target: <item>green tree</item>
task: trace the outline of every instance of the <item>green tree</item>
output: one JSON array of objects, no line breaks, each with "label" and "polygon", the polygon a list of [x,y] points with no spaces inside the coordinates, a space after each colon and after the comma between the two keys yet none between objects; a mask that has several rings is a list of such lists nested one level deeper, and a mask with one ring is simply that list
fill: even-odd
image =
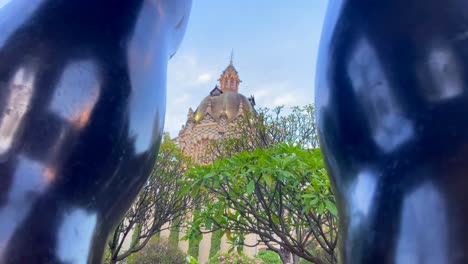
[{"label": "green tree", "polygon": [[[263,149],[258,148],[253,151],[246,151],[232,155],[228,158],[216,159],[212,165],[198,166],[190,171],[188,184],[184,190],[195,196],[200,195],[211,198],[206,200],[202,209],[195,211],[187,237],[199,237],[200,230],[223,230],[235,249],[239,245],[255,246],[259,243],[264,243],[270,249],[278,253],[284,262],[289,261],[291,254],[318,264],[336,262],[335,248],[337,243],[336,220],[337,210],[319,148],[307,149],[297,144],[280,143]],[[247,245],[243,242],[245,234],[257,234],[260,238],[255,245]],[[328,258],[320,258],[316,251],[310,249],[317,246],[327,254]],[[294,257],[293,262],[297,263],[299,259]]]},{"label": "green tree", "polygon": [[282,143],[295,143],[310,148],[318,148],[319,145],[315,120],[315,111],[313,105],[300,106],[292,107],[290,112],[286,115],[283,107],[277,107],[273,109],[264,108],[237,119],[231,126],[227,135],[216,140],[212,140],[208,146],[206,153],[207,159],[213,161],[217,158],[222,157],[228,157],[236,153],[244,151],[252,151],[258,148],[265,148],[271,145]]},{"label": "green tree", "polygon": [[[160,233],[163,229],[164,224],[170,222],[180,222],[174,220],[183,218],[193,209],[196,203],[191,195],[181,195],[181,190],[185,185],[183,179],[185,172],[190,165],[190,160],[184,156],[175,143],[170,139],[169,134],[165,133],[154,168],[148,181],[140,193],[130,209],[111,235],[108,245],[108,250],[107,261],[110,263],[116,263],[143,249],[150,241],[152,236]],[[130,248],[123,248],[124,240],[130,239],[129,236],[131,236]],[[173,224],[172,228],[176,228]]]}]

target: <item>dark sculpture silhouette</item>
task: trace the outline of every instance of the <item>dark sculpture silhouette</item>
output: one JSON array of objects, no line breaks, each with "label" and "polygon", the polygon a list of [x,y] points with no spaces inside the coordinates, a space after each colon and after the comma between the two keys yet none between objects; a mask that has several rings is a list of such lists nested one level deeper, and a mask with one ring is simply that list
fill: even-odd
[{"label": "dark sculpture silhouette", "polygon": [[454,0],[442,1],[431,0],[391,1],[351,0],[347,1],[330,1],[317,69],[316,101],[317,117],[321,142],[338,200],[341,227],[342,263],[468,263],[468,178],[468,67],[467,2]]},{"label": "dark sculpture silhouette", "polygon": [[[190,0],[8,0],[0,3],[0,263],[100,263],[107,235],[128,207],[144,182],[153,163],[161,136],[165,109],[165,82],[167,61],[174,52],[183,35],[190,7]],[[468,58],[467,3],[460,0],[386,0],[331,1],[321,45],[316,92],[316,107],[322,145],[338,201],[341,220],[342,263],[468,263],[468,192],[467,161],[468,123],[467,64]]]},{"label": "dark sculpture silhouette", "polygon": [[0,263],[100,263],[108,234],[128,208],[149,174],[161,139],[165,110],[165,82],[167,61],[174,53],[183,35],[191,4],[190,0],[41,0],[12,0],[0,7]]}]

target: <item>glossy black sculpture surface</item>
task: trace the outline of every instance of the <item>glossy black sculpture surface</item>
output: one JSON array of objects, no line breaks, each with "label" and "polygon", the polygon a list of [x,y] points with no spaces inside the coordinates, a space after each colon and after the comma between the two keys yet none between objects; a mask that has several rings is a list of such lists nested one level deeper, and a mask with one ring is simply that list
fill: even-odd
[{"label": "glossy black sculpture surface", "polygon": [[189,0],[0,0],[0,263],[100,263],[107,235],[128,208],[151,170],[162,134],[165,111],[166,79],[167,61],[174,53],[184,33],[191,4]]},{"label": "glossy black sculpture surface", "polygon": [[341,221],[342,263],[468,263],[468,22],[468,2],[455,0],[387,0],[383,1],[365,0],[331,1],[322,38],[316,89],[317,117],[321,142],[337,196]]}]

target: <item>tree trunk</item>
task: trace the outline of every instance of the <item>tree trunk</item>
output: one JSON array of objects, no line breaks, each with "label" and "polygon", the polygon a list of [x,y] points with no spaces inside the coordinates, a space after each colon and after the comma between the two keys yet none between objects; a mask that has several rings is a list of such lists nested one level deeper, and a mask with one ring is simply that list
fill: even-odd
[{"label": "tree trunk", "polygon": [[296,255],[292,254],[292,256],[293,264],[299,264],[300,257],[299,257]]},{"label": "tree trunk", "polygon": [[292,264],[291,259],[291,253],[286,249],[282,247],[281,247],[279,251],[279,255],[281,260],[283,264]]}]

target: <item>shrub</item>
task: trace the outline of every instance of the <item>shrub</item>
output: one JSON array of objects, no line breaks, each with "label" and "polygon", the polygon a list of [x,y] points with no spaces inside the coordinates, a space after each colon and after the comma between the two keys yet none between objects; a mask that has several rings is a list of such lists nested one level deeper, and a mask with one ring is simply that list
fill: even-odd
[{"label": "shrub", "polygon": [[187,256],[186,259],[186,263],[189,264],[200,264],[200,262],[195,258],[191,256]]},{"label": "shrub", "polygon": [[133,264],[151,264],[155,263],[162,264],[182,264],[186,263],[186,257],[184,253],[178,248],[170,244],[167,239],[159,238],[149,242],[142,250],[136,253],[133,259]]},{"label": "shrub", "polygon": [[228,253],[218,254],[210,259],[206,264],[262,264],[262,260],[258,259],[253,259],[242,253],[232,252]]},{"label": "shrub", "polygon": [[265,250],[260,252],[259,252],[255,257],[263,261],[263,263],[268,264],[282,264],[282,262],[279,256],[276,252],[269,250]]}]

